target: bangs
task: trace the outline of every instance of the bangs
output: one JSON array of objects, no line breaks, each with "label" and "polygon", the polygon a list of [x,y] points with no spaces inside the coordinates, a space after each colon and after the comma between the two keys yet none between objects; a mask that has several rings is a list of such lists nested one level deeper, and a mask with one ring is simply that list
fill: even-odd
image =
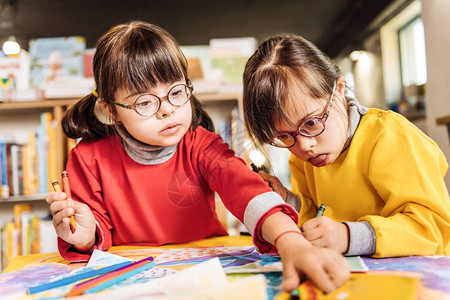
[{"label": "bangs", "polygon": [[[255,134],[255,138],[261,143],[269,143],[276,134],[275,125],[275,121],[279,118],[287,118],[284,108],[284,96],[287,92],[287,79],[286,72],[278,66],[270,66],[256,73],[251,77],[250,82],[246,85],[248,88],[244,90],[244,94],[246,114],[246,126]],[[256,124],[258,124],[256,129]]]},{"label": "bangs", "polygon": [[[159,83],[169,84],[181,80],[187,80],[187,66],[186,59],[180,51],[175,41],[171,38],[169,34],[156,26],[150,27],[147,25],[133,23],[122,28],[124,34],[116,34],[108,43],[111,47],[105,47],[104,55],[107,59],[105,64],[97,67],[101,68],[101,71],[96,73],[104,76],[96,81],[102,85],[97,89],[104,92],[103,99],[113,99],[115,94],[118,89],[123,89],[133,93],[143,93],[154,87]],[[105,61],[105,59],[98,59],[98,61]]]},{"label": "bangs", "polygon": [[275,123],[284,123],[290,125],[295,125],[296,120],[291,120],[287,112],[295,109],[294,113],[300,114],[303,107],[305,112],[307,103],[313,99],[318,99],[324,96],[329,90],[327,82],[315,77],[312,73],[301,67],[288,67],[281,65],[270,65],[260,70],[252,76],[244,92],[246,115],[246,124],[253,134],[259,143],[270,143],[277,134]]}]

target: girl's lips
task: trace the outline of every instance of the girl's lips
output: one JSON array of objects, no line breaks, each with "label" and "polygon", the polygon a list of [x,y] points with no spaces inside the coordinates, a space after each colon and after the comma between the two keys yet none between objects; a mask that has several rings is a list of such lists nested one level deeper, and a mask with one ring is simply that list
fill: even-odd
[{"label": "girl's lips", "polygon": [[166,126],[160,131],[160,134],[165,135],[171,135],[175,133],[179,130],[181,125],[179,124],[170,124]]},{"label": "girl's lips", "polygon": [[323,166],[327,164],[327,160],[328,156],[327,154],[322,154],[315,157],[309,159],[308,162],[315,166],[315,167],[319,167]]}]

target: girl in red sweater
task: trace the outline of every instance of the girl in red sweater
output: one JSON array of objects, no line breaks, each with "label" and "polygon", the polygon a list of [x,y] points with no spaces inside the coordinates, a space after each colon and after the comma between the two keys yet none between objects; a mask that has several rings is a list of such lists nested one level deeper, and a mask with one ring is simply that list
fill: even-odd
[{"label": "girl in red sweater", "polygon": [[[278,252],[283,261],[284,289],[291,290],[298,286],[301,276],[306,275],[319,287],[327,292],[333,291],[349,278],[349,267],[343,256],[332,250],[314,247],[302,236],[297,225],[298,214],[266,185],[259,175],[251,171],[216,134],[207,130],[212,128],[210,119],[192,94],[193,88],[187,76],[187,63],[176,42],[167,32],[156,26],[139,21],[114,27],[99,40],[93,62],[96,89],[71,108],[62,121],[63,130],[68,137],[82,139],[70,153],[66,168],[70,176],[72,198],[67,201],[65,193],[50,193],[47,197],[53,216],[53,223],[58,236],[59,251],[64,258],[70,261],[87,260],[94,249],[106,250],[113,245],[134,244],[158,245],[191,241],[228,234],[219,221],[215,212],[214,192],[218,193],[225,205],[248,229],[258,250],[263,253]],[[69,219],[73,215],[76,221],[76,231],[70,231]]]}]

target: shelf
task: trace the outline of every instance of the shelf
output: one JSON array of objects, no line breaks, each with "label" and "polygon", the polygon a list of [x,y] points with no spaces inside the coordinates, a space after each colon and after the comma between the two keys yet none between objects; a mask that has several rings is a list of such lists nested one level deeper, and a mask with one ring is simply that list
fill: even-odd
[{"label": "shelf", "polygon": [[0,204],[3,203],[22,202],[41,201],[45,201],[47,194],[35,194],[37,195],[33,195],[25,196],[24,195],[18,196],[12,196],[8,198],[0,198]]},{"label": "shelf", "polygon": [[35,101],[6,102],[0,102],[0,114],[7,114],[13,111],[16,113],[20,113],[25,111],[29,112],[30,110],[34,111],[38,111],[52,109],[56,107],[70,106],[76,103],[79,99],[70,98],[70,99],[45,100]]},{"label": "shelf", "polygon": [[[6,102],[0,102],[0,113],[2,112],[26,110],[36,110],[43,109],[52,108],[56,106],[70,106],[74,104],[82,98],[68,98],[66,99],[52,99],[36,101],[28,101]],[[202,102],[225,101],[234,100],[238,101],[241,97],[241,92],[224,92],[222,93],[205,93],[193,94]]]}]

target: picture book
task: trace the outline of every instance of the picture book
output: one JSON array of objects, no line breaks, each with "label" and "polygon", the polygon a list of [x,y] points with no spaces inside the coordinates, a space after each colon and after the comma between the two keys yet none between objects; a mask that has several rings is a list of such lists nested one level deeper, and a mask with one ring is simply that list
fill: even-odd
[{"label": "picture book", "polygon": [[55,82],[68,77],[84,77],[84,67],[83,54],[86,48],[85,38],[80,36],[73,36],[69,37],[36,38],[29,41],[29,50],[31,62],[30,73],[30,86],[45,89],[50,83]]},{"label": "picture book", "polygon": [[212,63],[212,69],[216,78],[220,77],[224,83],[234,84],[242,83],[242,76],[246,62],[256,49],[257,45],[257,40],[252,37],[244,37],[240,38],[223,38],[211,39],[209,43]]}]

